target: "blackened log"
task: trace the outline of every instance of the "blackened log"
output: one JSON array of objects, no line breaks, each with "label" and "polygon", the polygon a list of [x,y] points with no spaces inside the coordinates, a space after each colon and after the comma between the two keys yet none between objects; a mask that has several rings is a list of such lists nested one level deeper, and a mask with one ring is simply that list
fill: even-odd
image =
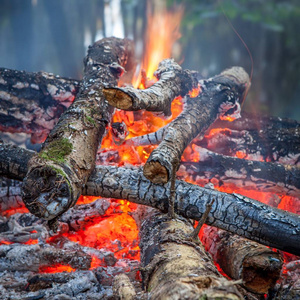
[{"label": "blackened log", "polygon": [[33,214],[51,221],[74,205],[81,194],[81,190],[87,180],[95,165],[95,160],[98,147],[105,133],[106,128],[110,121],[113,109],[105,100],[101,89],[106,85],[116,85],[119,74],[115,66],[124,67],[129,66],[133,50],[132,43],[128,40],[123,40],[115,38],[108,38],[99,41],[89,48],[85,61],[84,77],[79,91],[74,102],[62,116],[47,138],[40,153],[31,159],[28,166],[29,170],[23,182],[22,198],[27,207]]},{"label": "blackened log", "polygon": [[214,185],[221,186],[224,184],[232,184],[242,189],[270,192],[297,197],[300,195],[300,167],[267,162],[247,160],[217,154],[200,147],[196,146],[192,149],[199,153],[201,159],[197,162],[182,162],[181,164],[180,171],[184,174],[188,174],[194,180],[200,180],[205,184],[212,181]]},{"label": "blackened log", "polygon": [[0,131],[15,133],[16,132],[23,132],[32,134],[32,143],[42,143],[57,122],[61,114],[70,106],[79,90],[79,81],[72,79],[59,77],[49,73],[43,72],[33,73],[29,72],[12,70],[4,68],[0,68]]},{"label": "blackened log", "polygon": [[193,141],[195,144],[221,154],[229,156],[237,156],[241,158],[246,158],[252,160],[261,160],[271,162],[277,162],[282,164],[295,165],[300,164],[300,128],[296,127],[290,128],[276,129],[268,128],[249,130],[243,130],[239,131],[226,128],[224,129],[214,129],[201,140],[197,139]]},{"label": "blackened log", "polygon": [[201,83],[201,87],[202,91],[197,98],[188,98],[183,113],[168,126],[162,142],[159,145],[150,155],[144,167],[144,176],[154,183],[165,183],[169,181],[172,173],[178,169],[182,153],[191,140],[198,135],[202,136],[210,125],[219,117],[229,113],[236,113],[240,107],[240,99],[243,98],[249,84],[249,76],[241,67],[233,67],[210,79],[206,80]]},{"label": "blackened log", "polygon": [[4,176],[11,179],[23,180],[26,175],[28,171],[28,163],[30,159],[34,156],[35,152],[30,150],[25,149],[14,145],[6,144],[0,138],[0,176]]},{"label": "blackened log", "polygon": [[267,247],[220,229],[206,225],[202,232],[203,234],[202,241],[206,250],[211,254],[215,262],[217,262],[225,273],[230,277],[236,280],[242,279],[245,288],[252,292],[262,294],[268,293],[268,289],[273,288],[280,276],[283,260],[280,253],[273,251]]},{"label": "blackened log", "polygon": [[237,299],[243,299],[236,287],[221,275],[218,272],[210,256],[208,256],[200,242],[198,243],[191,241],[191,234],[193,230],[193,226],[185,219],[178,219],[170,220],[167,216],[160,213],[152,211],[143,223],[140,232],[140,241],[142,276],[144,287],[149,293],[149,299]]},{"label": "blackened log", "polygon": [[[176,182],[175,207],[176,213],[184,217],[199,220],[206,209],[207,203],[211,203],[212,199],[215,199],[210,213],[207,220],[206,224],[214,226],[258,242],[265,245],[298,255],[300,255],[300,215],[298,215],[274,208],[255,200],[236,194],[228,194],[213,190],[200,187],[186,182],[177,180]],[[168,201],[170,194],[170,184],[162,185],[150,183],[142,174],[142,170],[135,168],[121,168],[109,166],[97,166],[82,191],[83,195],[122,199],[156,208],[164,212],[168,212]],[[0,154],[0,162],[5,159]]]},{"label": "blackened log", "polygon": [[38,272],[41,267],[52,266],[58,264],[68,265],[72,267],[77,269],[86,270],[90,268],[92,259],[91,256],[81,251],[77,251],[65,250],[59,249],[52,246],[42,247],[37,244],[33,245],[15,244],[9,245],[1,245],[0,248],[1,261],[0,262],[0,271],[10,270],[11,271],[29,271]]},{"label": "blackened log", "polygon": [[184,97],[190,90],[198,88],[198,81],[193,73],[188,70],[184,70],[172,59],[164,59],[159,65],[157,70],[154,74],[159,80],[150,87],[143,90],[136,89],[132,87],[113,87],[105,88],[103,92],[109,104],[117,108],[132,111],[144,109],[150,111],[163,112],[165,116],[171,116],[171,102],[178,96]]}]

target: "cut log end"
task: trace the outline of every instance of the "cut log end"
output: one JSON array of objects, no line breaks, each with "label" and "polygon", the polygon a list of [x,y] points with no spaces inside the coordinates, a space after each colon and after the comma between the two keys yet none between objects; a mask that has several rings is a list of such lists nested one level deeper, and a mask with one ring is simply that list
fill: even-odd
[{"label": "cut log end", "polygon": [[[68,180],[56,170],[48,166],[49,167],[37,168],[30,172],[23,182],[23,186],[22,197],[25,204],[31,213],[39,217],[47,220],[51,220],[65,212],[71,205],[70,200],[72,197]],[[49,191],[53,191],[50,194]]]},{"label": "cut log end", "polygon": [[152,182],[156,184],[163,184],[168,182],[169,180],[169,176],[167,168],[166,168],[159,163],[161,162],[153,161],[149,161],[144,165],[143,172],[144,176]]},{"label": "cut log end", "polygon": [[119,109],[128,109],[132,108],[133,102],[132,98],[127,94],[123,91],[117,88],[104,88],[103,91],[103,93],[106,99],[110,105]]},{"label": "cut log end", "polygon": [[280,275],[282,264],[282,258],[278,253],[277,258],[275,253],[271,256],[267,253],[263,254],[246,258],[243,263],[242,277],[244,284],[248,290],[252,291],[252,292],[264,294],[267,293],[270,288],[274,286]]}]

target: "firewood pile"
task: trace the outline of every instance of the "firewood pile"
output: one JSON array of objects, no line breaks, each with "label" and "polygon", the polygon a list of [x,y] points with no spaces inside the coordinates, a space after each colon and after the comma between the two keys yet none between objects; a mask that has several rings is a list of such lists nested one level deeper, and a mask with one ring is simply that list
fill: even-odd
[{"label": "firewood pile", "polygon": [[[244,114],[240,119],[241,108],[250,86],[249,75],[241,67],[232,67],[211,78],[199,80],[196,71],[183,70],[173,59],[162,60],[155,74],[157,81],[143,91],[129,86],[118,86],[118,80],[125,72],[129,73],[135,66],[133,44],[127,39],[106,38],[90,46],[84,62],[84,76],[82,82],[42,72],[30,73],[0,68],[0,131],[10,133],[24,133],[32,139],[26,144],[43,143],[39,152],[0,141],[0,207],[2,212],[0,226],[0,299],[200,299],[264,299],[298,299],[300,291],[299,263],[300,249],[300,172],[299,165],[300,153],[299,124],[295,121]],[[139,123],[138,129],[149,126],[146,111],[168,117],[172,116],[172,105],[179,99],[184,102],[183,109],[178,116],[154,132],[128,136],[128,124],[114,119],[115,107],[120,116],[127,116],[123,111],[130,111],[129,124]],[[139,231],[139,248],[137,236],[126,247],[118,237],[112,241],[113,249],[102,247],[105,239],[112,240],[112,223],[106,222],[106,227],[101,225],[114,213],[119,219],[128,214],[135,225],[126,224],[129,236],[132,225]],[[102,235],[94,233],[86,245],[79,238],[87,233],[90,222]],[[243,195],[255,191],[269,195],[263,202]],[[194,221],[204,222],[199,237],[193,236]],[[92,195],[94,202],[75,205],[78,200]],[[114,147],[106,147],[108,139],[114,142]],[[225,193],[230,189],[243,193]],[[140,158],[143,152],[145,162]]]}]

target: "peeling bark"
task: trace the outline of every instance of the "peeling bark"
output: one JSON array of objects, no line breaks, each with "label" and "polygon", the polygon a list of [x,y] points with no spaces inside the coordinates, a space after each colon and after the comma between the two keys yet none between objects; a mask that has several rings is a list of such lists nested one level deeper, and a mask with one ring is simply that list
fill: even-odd
[{"label": "peeling bark", "polygon": [[[247,238],[268,246],[292,253],[296,255],[300,255],[300,215],[298,215],[274,208],[255,200],[236,194],[228,194],[204,188],[178,180],[177,179],[175,187],[175,212],[184,217],[199,220],[206,209],[206,205],[215,199],[207,219],[206,224],[220,228]],[[164,212],[168,211],[168,201],[170,194],[170,184],[160,185],[149,182],[142,174],[142,170],[135,168],[122,168],[107,166],[97,166],[89,178],[82,192],[83,195],[122,199],[156,208]],[[0,176],[1,174],[1,161],[5,159],[0,154]],[[11,164],[14,158],[12,156]]]},{"label": "peeling bark", "polygon": [[42,143],[57,122],[61,114],[70,106],[79,90],[80,82],[74,79],[64,78],[45,72],[32,73],[23,71],[12,70],[4,68],[0,68],[0,131],[15,133],[16,132],[23,132],[32,134],[31,139],[33,143]]},{"label": "peeling bark", "polygon": [[270,192],[298,197],[300,194],[300,168],[296,166],[292,166],[274,163],[248,160],[216,154],[201,147],[196,146],[192,148],[200,154],[200,160],[197,162],[182,162],[179,170],[179,174],[189,175],[194,180],[200,181],[205,184],[212,181],[214,185],[221,186],[224,184],[231,184],[243,189]]},{"label": "peeling bark", "polygon": [[202,136],[210,125],[219,117],[238,109],[240,106],[240,100],[244,95],[249,84],[249,79],[248,74],[241,68],[235,67],[225,71],[219,75],[212,78],[201,83],[201,87],[202,91],[198,98],[188,98],[184,112],[169,125],[162,141],[159,145],[151,154],[144,167],[144,176],[154,183],[164,183],[168,182],[174,169],[178,169],[182,153],[191,140],[198,135]]},{"label": "peeling bark", "polygon": [[202,241],[206,249],[229,277],[237,280],[242,279],[244,287],[250,291],[255,293],[266,294],[271,287],[272,289],[280,276],[283,260],[280,254],[273,251],[267,247],[225,231],[214,227],[206,226],[203,231],[203,236]]},{"label": "peeling bark", "polygon": [[84,77],[81,84],[81,88],[75,100],[69,108],[62,116],[47,138],[40,153],[32,158],[29,163],[29,171],[24,179],[22,197],[27,207],[33,214],[48,220],[53,220],[75,204],[87,179],[94,168],[97,149],[105,133],[106,127],[110,121],[113,110],[104,99],[102,88],[106,85],[116,85],[119,74],[114,65],[126,66],[130,64],[129,58],[132,54],[132,46],[130,41],[113,38],[107,38],[99,41],[89,48],[85,61]]},{"label": "peeling bark", "polygon": [[150,111],[163,112],[165,116],[171,116],[171,102],[178,96],[184,97],[190,90],[198,88],[198,81],[193,73],[188,70],[184,70],[172,59],[164,59],[159,65],[157,70],[154,74],[159,80],[149,88],[142,90],[136,89],[132,87],[113,87],[105,88],[103,92],[109,104],[117,108],[132,111],[144,109]]},{"label": "peeling bark", "polygon": [[210,256],[207,255],[201,243],[192,242],[190,237],[193,230],[192,225],[185,219],[179,219],[169,220],[167,216],[152,211],[143,222],[140,233],[141,263],[144,288],[149,292],[149,299],[243,299],[232,282],[230,282],[219,274]]}]

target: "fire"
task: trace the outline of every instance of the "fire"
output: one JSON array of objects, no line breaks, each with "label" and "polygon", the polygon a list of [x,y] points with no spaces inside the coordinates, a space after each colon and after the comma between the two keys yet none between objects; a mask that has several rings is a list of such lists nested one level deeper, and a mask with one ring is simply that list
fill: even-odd
[{"label": "fire", "polygon": [[[181,37],[179,30],[179,28],[183,14],[183,7],[181,6],[174,7],[173,11],[168,11],[165,9],[151,10],[148,4],[147,25],[145,40],[145,50],[142,65],[142,69],[146,70],[146,77],[153,80],[153,74],[156,70],[160,62],[164,59],[172,57],[172,50],[173,46],[177,40]],[[138,87],[140,84],[141,79],[141,75],[138,75],[138,77],[134,79],[133,86]]]}]

